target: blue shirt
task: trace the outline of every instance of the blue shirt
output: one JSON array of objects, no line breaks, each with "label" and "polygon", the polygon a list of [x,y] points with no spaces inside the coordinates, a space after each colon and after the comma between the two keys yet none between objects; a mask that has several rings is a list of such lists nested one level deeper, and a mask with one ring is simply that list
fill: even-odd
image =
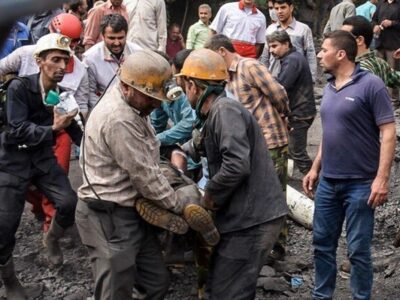
[{"label": "blue shirt", "polygon": [[24,45],[27,45],[29,41],[29,31],[26,25],[20,22],[17,22],[13,27],[11,31],[2,48],[0,48],[0,59],[4,58],[5,57],[11,53],[16,49]]},{"label": "blue shirt", "polygon": [[356,15],[358,16],[362,16],[369,20],[370,22],[372,21],[372,17],[376,10],[376,6],[369,1],[368,1],[363,4],[357,7],[356,8]]},{"label": "blue shirt", "polygon": [[[161,107],[153,111],[150,116],[151,118],[151,123],[156,130],[157,136],[161,143],[161,145],[167,145],[182,144],[191,139],[194,126],[196,119],[195,111],[191,107],[184,93],[179,99],[170,103],[166,102],[162,102]],[[188,169],[191,170],[198,166],[189,158],[188,165]],[[173,125],[172,127],[168,128],[168,121],[171,120]]]},{"label": "blue shirt", "polygon": [[334,78],[330,79],[324,90],[321,106],[321,118],[323,131],[322,144],[322,168],[321,173],[324,177],[340,179],[371,179],[375,177],[379,164],[380,151],[379,126],[383,124],[394,122],[394,113],[388,92],[382,80],[371,73],[360,69],[357,65],[350,82],[337,91],[334,85]]}]

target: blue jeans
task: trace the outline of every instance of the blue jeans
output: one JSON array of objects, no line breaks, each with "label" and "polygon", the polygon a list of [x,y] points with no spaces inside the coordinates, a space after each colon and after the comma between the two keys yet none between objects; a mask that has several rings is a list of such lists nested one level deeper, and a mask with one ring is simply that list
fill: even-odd
[{"label": "blue jeans", "polygon": [[373,234],[374,222],[374,210],[367,203],[370,193],[372,179],[365,180],[363,179],[332,179],[321,177],[317,190],[315,200],[315,207],[313,227],[313,238],[315,269],[315,287],[313,293],[313,299],[332,299],[336,283],[337,266],[336,265],[336,251],[344,220],[346,220],[346,225],[348,254],[351,264],[351,278],[350,283],[353,299],[370,299],[373,279],[373,272],[371,256],[371,242]]}]

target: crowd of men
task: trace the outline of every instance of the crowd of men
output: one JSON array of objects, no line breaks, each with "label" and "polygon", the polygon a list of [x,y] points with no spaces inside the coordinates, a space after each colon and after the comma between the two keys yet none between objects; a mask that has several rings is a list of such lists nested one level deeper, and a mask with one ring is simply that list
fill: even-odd
[{"label": "crowd of men", "polygon": [[[94,277],[93,299],[132,299],[133,290],[149,299],[164,299],[168,292],[169,272],[165,263],[168,245],[160,244],[160,228],[176,242],[182,234],[194,243],[199,299],[255,299],[258,274],[266,260],[284,260],[288,233],[286,195],[289,157],[303,176],[303,191],[315,201],[313,232],[315,272],[313,299],[332,299],[337,275],[336,249],[345,222],[351,290],[354,299],[370,299],[373,280],[371,250],[375,209],[388,200],[390,170],[394,155],[396,136],[394,109],[399,104],[400,4],[397,0],[366,1],[357,7],[351,0],[337,1],[328,18],[320,51],[316,53],[311,28],[295,18],[293,0],[268,0],[269,18],[257,8],[254,0],[241,0],[223,4],[213,18],[209,4],[198,6],[199,21],[189,27],[186,39],[178,22],[167,25],[165,0],[113,0],[101,1],[69,0],[64,6],[17,22],[0,52],[0,74],[5,92],[4,115],[0,130],[0,274],[8,299],[26,299],[40,295],[42,285],[22,286],[15,272],[13,257],[17,231],[26,201],[30,202],[36,219],[44,221],[43,241],[50,268],[63,265],[63,253],[59,241],[67,228],[76,223],[82,243],[87,249]],[[317,58],[327,80],[321,103],[322,139],[314,162],[307,152],[307,133],[317,114],[314,92],[317,75]],[[67,178],[72,148],[79,151],[83,182],[76,194]]]}]

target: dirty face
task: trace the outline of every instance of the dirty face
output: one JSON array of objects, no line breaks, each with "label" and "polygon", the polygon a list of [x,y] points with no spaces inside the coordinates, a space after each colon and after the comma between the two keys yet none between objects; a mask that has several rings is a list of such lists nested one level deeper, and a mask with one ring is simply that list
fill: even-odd
[{"label": "dirty face", "polygon": [[70,57],[68,53],[64,51],[58,50],[49,51],[41,57],[38,57],[36,61],[38,65],[43,76],[52,82],[57,83],[62,81],[65,74],[66,68],[70,59]]},{"label": "dirty face", "polygon": [[275,12],[277,16],[279,21],[283,23],[287,22],[291,17],[293,12],[293,5],[289,5],[286,3],[281,4],[277,3],[275,3],[274,6]]},{"label": "dirty face", "polygon": [[337,68],[338,64],[338,54],[339,50],[332,45],[331,39],[327,38],[323,42],[321,49],[317,56],[320,60],[320,65],[326,73],[331,73]]},{"label": "dirty face", "polygon": [[140,111],[142,115],[147,116],[155,109],[160,107],[161,105],[161,101],[160,101],[145,94],[144,94],[138,90],[137,90],[132,87],[125,84],[121,84],[122,91],[124,95],[126,100],[131,106]]},{"label": "dirty face", "polygon": [[204,24],[208,24],[211,17],[211,11],[207,8],[200,8],[198,13],[199,17],[199,18]]},{"label": "dirty face", "polygon": [[106,27],[103,35],[103,39],[106,46],[111,53],[118,56],[119,55],[123,52],[126,42],[126,32],[122,31],[115,33],[109,25],[108,27]]},{"label": "dirty face", "polygon": [[198,93],[198,89],[193,81],[189,79],[182,77],[181,78],[185,88],[185,92],[189,102],[192,108],[195,109],[196,107],[197,102],[199,98]]},{"label": "dirty face", "polygon": [[281,58],[286,55],[286,53],[289,51],[289,47],[288,43],[282,43],[275,41],[268,43],[269,52],[275,57],[277,58]]}]

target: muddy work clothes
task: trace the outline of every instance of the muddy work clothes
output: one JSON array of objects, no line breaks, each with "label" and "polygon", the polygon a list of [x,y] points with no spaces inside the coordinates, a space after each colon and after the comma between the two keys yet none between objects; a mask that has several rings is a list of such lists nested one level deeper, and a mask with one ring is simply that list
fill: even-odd
[{"label": "muddy work clothes", "polygon": [[151,226],[141,219],[135,208],[118,206],[114,202],[109,202],[113,207],[111,212],[90,209],[85,201],[79,201],[76,213],[76,223],[82,242],[87,248],[95,278],[94,299],[132,299],[132,290],[135,283],[146,290],[147,299],[164,299],[169,287],[169,273],[164,264],[159,243]]},{"label": "muddy work clothes", "polygon": [[[23,210],[28,187],[31,182],[53,203],[57,211],[55,219],[60,226],[66,228],[74,223],[74,214],[77,198],[63,169],[58,165],[52,148],[55,141],[55,134],[52,129],[53,117],[53,110],[43,105],[39,82],[39,73],[19,80],[15,79],[11,82],[7,91],[7,105],[6,105],[8,128],[0,134],[0,264],[4,264],[12,254],[15,242],[15,233],[18,227]],[[82,132],[74,120],[66,131],[76,143],[80,143]]]},{"label": "muddy work clothes", "polygon": [[167,290],[168,281],[161,257],[161,251],[154,239],[152,230],[140,218],[133,207],[137,198],[142,197],[150,200],[162,207],[178,213],[182,213],[183,203],[178,205],[177,196],[159,166],[159,143],[148,118],[127,103],[120,89],[119,81],[104,96],[92,112],[86,125],[85,138],[82,144],[81,166],[85,175],[83,183],[78,192],[79,202],[76,221],[83,244],[88,247],[95,279],[95,299],[130,299],[133,283],[137,282],[145,289],[149,299],[162,299]]},{"label": "muddy work clothes", "polygon": [[[84,200],[97,198],[91,189],[93,188],[101,199],[114,202],[121,206],[133,207],[138,197],[143,197],[157,202],[159,206],[168,209],[175,209],[178,214],[183,210],[176,208],[176,197],[174,191],[160,171],[159,162],[159,143],[151,126],[149,118],[141,115],[139,111],[129,105],[124,99],[120,90],[118,82],[104,96],[101,101],[94,109],[86,125],[83,153],[81,159],[81,166],[85,167],[85,172],[90,181],[90,185],[84,178],[82,186],[78,190],[79,198]],[[83,158],[86,164],[83,166]]]}]

